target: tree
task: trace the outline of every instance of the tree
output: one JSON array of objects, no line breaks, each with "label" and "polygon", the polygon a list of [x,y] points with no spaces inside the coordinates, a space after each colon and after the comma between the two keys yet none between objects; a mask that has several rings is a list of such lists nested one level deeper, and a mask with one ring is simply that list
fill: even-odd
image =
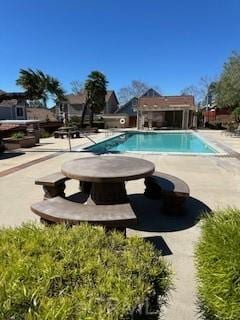
[{"label": "tree", "polygon": [[235,120],[239,122],[240,120],[240,107],[236,107],[233,111],[232,113],[235,117]]},{"label": "tree", "polygon": [[145,92],[151,88],[156,89],[154,90],[160,91],[158,87],[156,86],[153,87],[141,81],[137,80],[133,80],[130,85],[129,85],[126,87],[124,87],[119,90],[118,95],[121,104],[122,104],[127,102],[134,97],[139,97],[145,93]]},{"label": "tree", "polygon": [[229,57],[227,62],[225,62],[221,76],[219,81],[217,85],[217,93],[216,97],[218,105],[221,107],[227,107],[236,108],[240,106],[240,54],[233,52],[231,56]]},{"label": "tree", "polygon": [[181,90],[180,94],[183,95],[189,95],[194,96],[195,102],[197,104],[199,103],[201,98],[200,97],[201,95],[200,90],[197,86],[193,85],[189,85],[191,86],[186,87],[182,90]]},{"label": "tree", "polygon": [[204,77],[201,77],[197,85],[191,85],[184,88],[180,93],[182,95],[190,95],[194,96],[195,101],[196,105],[202,105],[206,104],[207,98],[210,94],[213,94],[213,90],[214,84],[216,87],[216,81],[213,81],[212,78],[211,78],[207,76],[202,76]]},{"label": "tree", "polygon": [[83,127],[85,115],[88,108],[90,111],[90,126],[94,125],[93,124],[93,121],[94,113],[99,113],[104,110],[106,102],[105,103],[105,98],[107,91],[106,87],[107,87],[108,82],[104,74],[98,71],[92,71],[88,76],[88,77],[85,83],[85,87],[86,95],[87,95],[82,116],[82,125]]},{"label": "tree", "polygon": [[71,92],[72,90],[73,94],[80,94],[84,92],[84,88],[83,83],[78,80],[75,80],[70,83],[71,87]]},{"label": "tree", "polygon": [[208,85],[206,94],[205,95],[204,99],[202,103],[204,105],[208,105],[206,106],[210,105],[211,106],[216,99],[217,82],[218,81],[213,81]]},{"label": "tree", "polygon": [[28,70],[20,69],[20,73],[19,77],[16,81],[16,84],[19,85],[26,90],[26,94],[28,95],[29,99],[34,101],[41,100],[44,107],[48,106],[47,105],[47,101],[50,97],[55,100],[55,102],[61,101],[65,100],[64,91],[61,86],[60,82],[55,78],[47,74],[45,74],[40,70],[33,71],[30,67]]}]

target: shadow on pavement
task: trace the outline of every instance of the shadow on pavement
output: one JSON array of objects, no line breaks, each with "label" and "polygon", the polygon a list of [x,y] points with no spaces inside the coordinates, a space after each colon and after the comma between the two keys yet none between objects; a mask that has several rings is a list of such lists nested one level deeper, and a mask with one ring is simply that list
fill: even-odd
[{"label": "shadow on pavement", "polygon": [[148,241],[153,244],[155,248],[161,252],[163,256],[171,255],[173,254],[172,252],[163,238],[164,237],[158,236],[154,236],[152,237],[147,237],[143,238],[147,241]]},{"label": "shadow on pavement", "polygon": [[169,232],[178,231],[190,228],[198,223],[200,216],[205,212],[210,212],[211,210],[208,206],[199,200],[192,197],[190,197],[185,201],[184,208],[183,212],[176,212],[176,214],[168,214],[164,213],[161,200],[152,200],[147,198],[141,194],[133,194],[129,196],[132,207],[135,213],[138,218],[138,224],[130,228],[141,231],[154,232]]},{"label": "shadow on pavement", "polygon": [[24,154],[26,153],[24,152],[3,152],[5,153],[1,153],[0,156],[0,160],[3,160],[12,158],[23,155]]}]

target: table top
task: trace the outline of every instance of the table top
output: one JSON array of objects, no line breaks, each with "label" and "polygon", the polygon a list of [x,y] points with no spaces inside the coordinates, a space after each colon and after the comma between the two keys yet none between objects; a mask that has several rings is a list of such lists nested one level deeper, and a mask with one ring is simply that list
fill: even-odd
[{"label": "table top", "polygon": [[60,131],[67,131],[75,129],[75,128],[71,126],[72,127],[68,126],[70,127],[61,127],[57,129]]},{"label": "table top", "polygon": [[154,172],[155,168],[154,164],[152,162],[142,159],[133,157],[119,156],[104,156],[95,156],[77,159],[64,163],[62,167],[62,173],[66,176],[70,178],[79,180],[83,181],[104,183],[105,182],[117,182],[140,179],[150,175]]}]

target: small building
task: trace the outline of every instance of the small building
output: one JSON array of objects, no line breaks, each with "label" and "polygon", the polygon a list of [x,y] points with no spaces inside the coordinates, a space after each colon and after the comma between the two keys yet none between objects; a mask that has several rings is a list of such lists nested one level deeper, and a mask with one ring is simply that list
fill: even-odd
[{"label": "small building", "polygon": [[131,98],[128,102],[121,106],[120,107],[116,112],[116,113],[127,114],[129,119],[129,127],[136,127],[137,125],[137,113],[139,103],[139,99],[143,97],[159,97],[161,96],[160,93],[155,90],[151,88],[144,93],[144,94],[138,98],[139,97],[135,97]]},{"label": "small building", "polygon": [[0,120],[25,120],[27,119],[26,108],[26,97],[25,93],[7,93],[1,90],[0,91]]},{"label": "small building", "polygon": [[137,117],[137,125],[138,129],[142,129],[145,127],[154,128],[160,128],[165,127],[187,129],[192,127],[193,119],[193,115],[195,110],[194,97],[190,95],[172,96],[147,96],[143,95],[145,96],[140,97],[138,102]]},{"label": "small building", "polygon": [[128,123],[129,127],[136,127],[137,125],[137,115],[138,99],[137,97],[133,97],[132,99],[127,102],[127,103],[123,105],[116,111],[116,115],[123,114],[128,116]]},{"label": "small building", "polygon": [[[56,115],[58,119],[63,119],[64,115],[69,121],[73,117],[77,117],[81,118],[87,98],[86,92],[82,92],[84,93],[65,95],[66,101],[59,103],[56,107]],[[114,113],[118,108],[119,103],[115,93],[112,89],[111,91],[107,91],[106,97],[105,98],[106,104],[103,113],[104,114]]]}]

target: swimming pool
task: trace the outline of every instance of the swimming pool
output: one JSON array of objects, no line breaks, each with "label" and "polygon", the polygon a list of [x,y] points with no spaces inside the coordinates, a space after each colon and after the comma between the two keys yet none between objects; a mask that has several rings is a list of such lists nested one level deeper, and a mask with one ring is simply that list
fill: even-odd
[{"label": "swimming pool", "polygon": [[175,133],[162,133],[148,132],[144,133],[140,132],[128,132],[118,136],[104,141],[91,146],[84,149],[98,154],[107,153],[141,152],[152,153],[173,153],[196,154],[215,154],[218,152],[206,142],[193,133],[186,132],[182,133],[179,132]]}]

